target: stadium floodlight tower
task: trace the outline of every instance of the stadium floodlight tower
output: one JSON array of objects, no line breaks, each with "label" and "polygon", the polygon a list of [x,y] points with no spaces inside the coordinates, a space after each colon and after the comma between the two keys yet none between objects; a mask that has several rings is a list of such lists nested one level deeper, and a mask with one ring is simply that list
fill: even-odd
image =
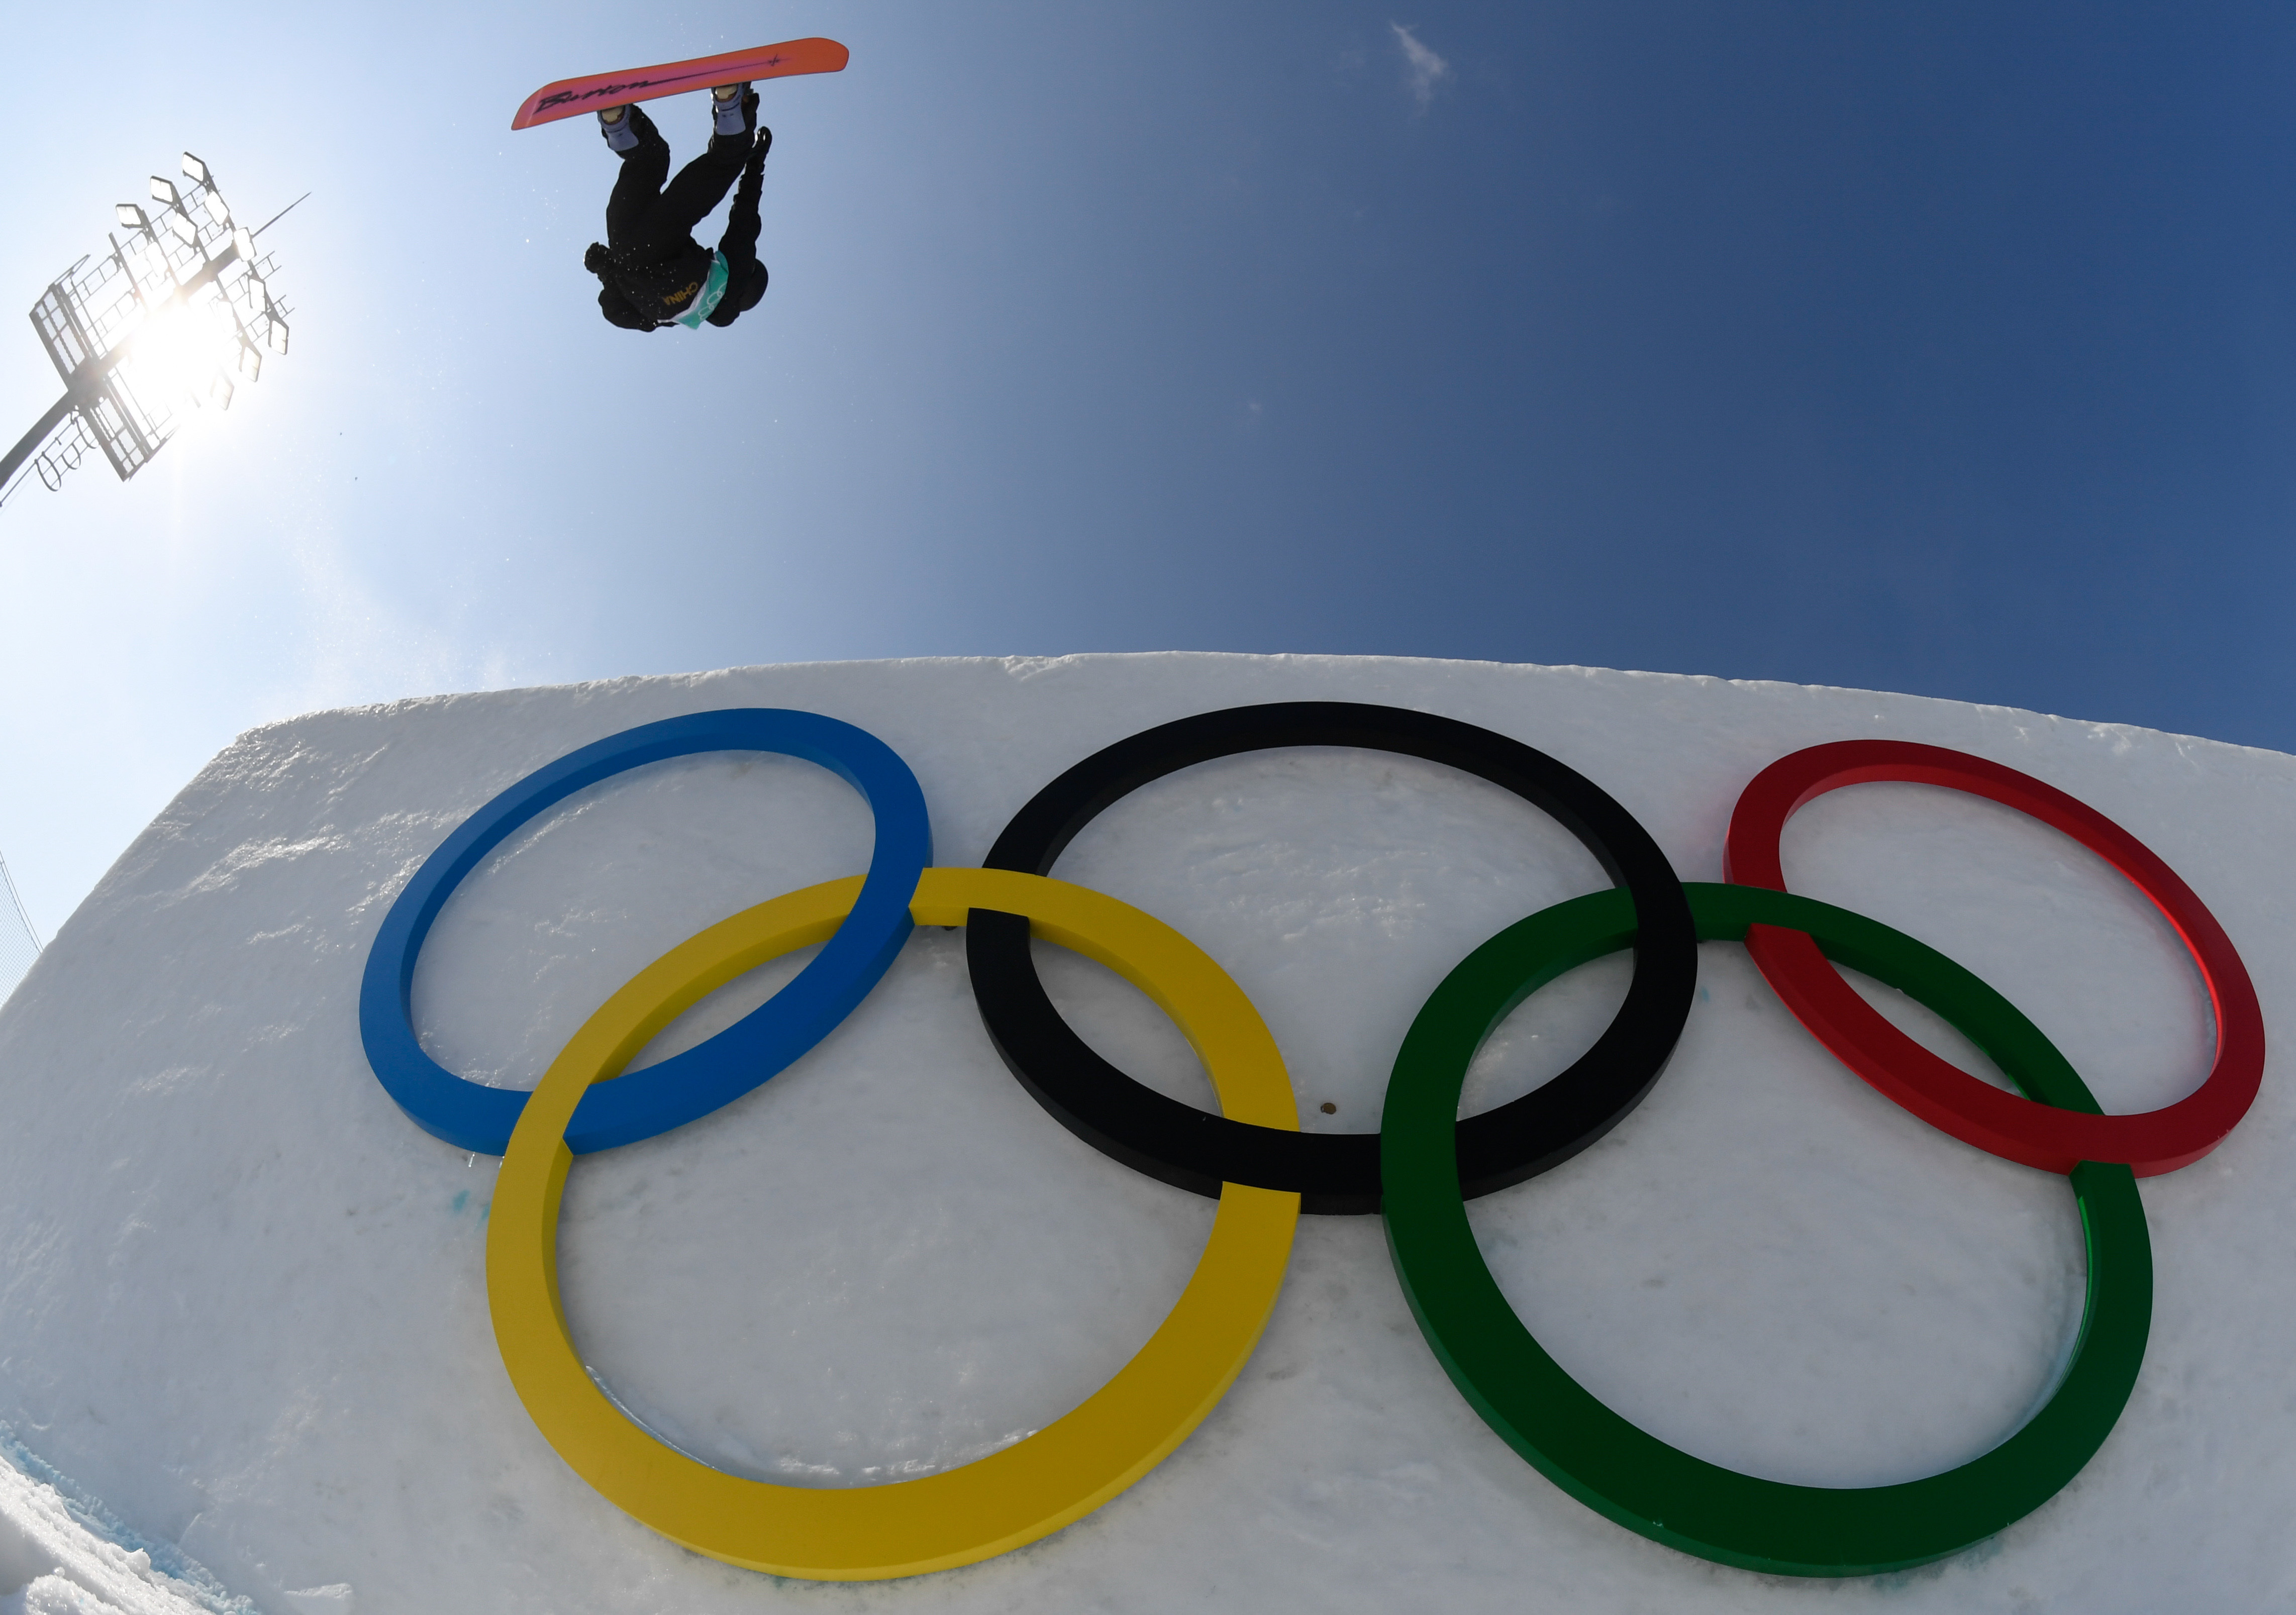
[{"label": "stadium floodlight tower", "polygon": [[254,244],[260,231],[237,225],[205,163],[186,152],[181,165],[186,185],[156,176],[151,181],[152,212],[137,203],[119,203],[115,212],[126,242],[108,233],[109,254],[83,257],[46,289],[30,312],[32,323],[65,385],[65,393],[0,462],[0,498],[29,461],[51,491],[96,447],[123,481],[144,467],[196,408],[227,408],[236,386],[256,381],[266,353],[284,355],[288,343],[287,308],[274,300],[268,283],[277,266]]}]

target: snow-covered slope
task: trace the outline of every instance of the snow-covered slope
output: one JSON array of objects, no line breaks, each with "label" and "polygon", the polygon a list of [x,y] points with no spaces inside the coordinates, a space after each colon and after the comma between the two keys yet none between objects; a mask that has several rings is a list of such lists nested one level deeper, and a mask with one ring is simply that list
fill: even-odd
[{"label": "snow-covered slope", "polygon": [[[1527,1468],[1468,1409],[1418,1336],[1374,1218],[1305,1218],[1275,1317],[1244,1376],[1193,1438],[1136,1487],[1072,1528],[998,1561],[907,1582],[832,1588],[741,1573],[672,1546],[600,1499],[542,1441],[510,1389],[488,1324],[481,1255],[493,1169],[410,1125],[366,1070],[354,1011],[366,947],[397,887],[471,809],[539,763],[633,724],[718,706],[801,707],[871,729],[916,769],[944,865],[976,864],[1012,811],[1069,763],[1148,724],[1230,704],[1323,697],[1419,707],[1513,734],[1587,772],[1649,825],[1685,879],[1719,880],[1723,825],[1743,783],[1784,751],[1854,735],[1920,739],[1997,758],[2075,793],[2142,837],[2201,892],[2246,956],[2276,1051],[2295,1049],[2296,864],[2287,847],[2296,758],[2152,733],[1907,697],[1575,669],[1374,660],[1177,655],[791,667],[455,697],[309,716],[246,734],[201,772],[62,929],[0,1017],[0,1414],[30,1475],[1,1477],[0,1588],[29,1610],[218,1608],[224,1588],[269,1611],[1245,1611],[2260,1610],[2296,1600],[2289,1340],[2296,1335],[2296,1118],[2276,1052],[2255,1111],[2199,1166],[2143,1184],[2158,1276],[2152,1345],[2136,1396],[2102,1453],[2064,1494],[1983,1546],[1918,1573],[1833,1585],[1767,1579],[1689,1559],[1607,1523]],[[956,934],[922,932],[853,1019],[782,1078],[703,1122],[578,1166],[562,1237],[569,1310],[594,1368],[654,1429],[727,1470],[826,1485],[869,1484],[966,1462],[1051,1421],[1116,1372],[1177,1298],[1210,1226],[1210,1204],[1129,1172],[1071,1138],[1006,1075],[978,1028]],[[1574,1162],[1472,1209],[1493,1268],[1534,1331],[1592,1390],[1668,1441],[1751,1472],[1829,1485],[1910,1479],[1984,1451],[2045,1396],[2069,1349],[2082,1286],[2079,1230],[2064,1182],[1978,1154],[1901,1112],[1834,1064],[1789,1018],[1738,948],[1711,946],[1685,1045],[1644,1108]],[[1057,869],[1177,924],[1239,979],[1283,1045],[1308,1128],[1374,1129],[1396,1043],[1427,994],[1470,948],[1513,919],[1603,881],[1578,845],[1513,797],[1434,766],[1367,752],[1291,751],[1227,759],[1169,776],[1104,813]],[[463,1072],[525,1086],[607,993],[693,930],[776,892],[861,868],[869,819],[846,786],[808,764],[746,755],[659,764],[590,791],[505,845],[446,908],[417,975],[416,1020],[433,1054]],[[1966,963],[2035,1017],[2112,1110],[2150,1109],[2192,1089],[2210,1059],[2207,1004],[2172,932],[2098,859],[2009,810],[1931,788],[1873,784],[1825,796],[1795,818],[1785,857],[1794,888],[1888,921]],[[1558,1071],[1609,1018],[1628,968],[1619,959],[1579,970],[1516,1012],[1480,1062],[1468,1103],[1486,1107]],[[1055,997],[1103,1053],[1174,1093],[1210,1101],[1187,1048],[1147,1001],[1098,967],[1039,946]],[[790,961],[705,1001],[659,1047],[690,1045],[788,977]],[[1888,1012],[1939,1051],[1978,1059],[1926,1012],[1875,989]]]}]

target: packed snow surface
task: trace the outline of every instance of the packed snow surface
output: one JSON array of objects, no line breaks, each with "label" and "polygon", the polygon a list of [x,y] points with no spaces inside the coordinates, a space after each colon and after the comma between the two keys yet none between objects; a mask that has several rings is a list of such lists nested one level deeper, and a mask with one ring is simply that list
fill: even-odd
[{"label": "packed snow surface", "polygon": [[[2137,730],[1904,696],[1567,668],[1378,660],[1170,655],[786,667],[425,700],[305,717],[245,734],[194,779],[67,922],[0,1018],[0,1610],[329,1612],[1325,1611],[2154,1611],[2294,1609],[2296,1115],[2284,1078],[2296,949],[2295,758]],[[355,1004],[370,939],[412,870],[479,804],[537,765],[634,724],[720,706],[798,707],[867,727],[916,769],[944,865],[977,864],[1010,814],[1070,763],[1148,725],[1223,706],[1289,699],[1349,699],[1442,712],[1526,741],[1588,774],[1648,825],[1686,880],[1718,880],[1730,806],[1759,767],[1803,745],[1864,735],[1922,740],[1998,759],[2076,794],[2148,841],[2214,908],[2256,978],[2275,1053],[2255,1110],[2213,1156],[2142,1185],[2158,1275],[2149,1356],[2120,1426],[2073,1486],[1993,1540],[1919,1572],[1836,1583],[1770,1579],[1688,1558],[1611,1524],[1527,1468],[1468,1408],[1419,1337],[1373,1218],[1303,1218],[1285,1288],[1257,1356],[1197,1434],[1131,1490],[1054,1537],[984,1564],[904,1582],[829,1587],[741,1572],[676,1548],[609,1505],[554,1455],[519,1406],[492,1341],[481,1262],[494,1168],[420,1132],[385,1097],[361,1055]],[[969,1462],[1053,1421],[1114,1373],[1177,1298],[1209,1230],[1212,1204],[1128,1171],[1069,1135],[1001,1068],[972,1012],[959,934],[924,930],[848,1023],[786,1073],[715,1116],[575,1168],[561,1239],[569,1316],[594,1372],[654,1431],[729,1472],[820,1486],[876,1485]],[[1841,1487],[1912,1479],[1986,1451],[2046,1398],[2070,1350],[2084,1283],[2079,1226],[2064,1180],[1994,1160],[1930,1129],[1837,1066],[1789,1017],[1736,947],[1708,945],[1685,1041],[1647,1102],[1595,1149],[1472,1211],[1501,1284],[1560,1362],[1626,1416],[1691,1453],[1762,1476]],[[1375,1129],[1389,1063],[1418,1005],[1469,949],[1521,915],[1604,882],[1590,855],[1520,799],[1439,767],[1370,752],[1289,750],[1193,767],[1126,797],[1079,837],[1055,870],[1174,923],[1237,977],[1283,1046],[1306,1128]],[[870,820],[849,789],[810,764],[745,753],[650,766],[584,792],[504,844],[446,907],[417,972],[416,1025],[451,1070],[523,1086],[617,985],[694,930],[769,896],[863,868]],[[2192,1091],[2211,1058],[2206,997],[2175,936],[2130,886],[2070,840],[2002,808],[1936,788],[1868,784],[1821,798],[1787,832],[1789,883],[1938,946],[2002,988],[2067,1052],[2109,1110],[2148,1110]],[[1631,966],[1620,957],[1576,971],[1514,1012],[1478,1062],[1466,1107],[1488,1108],[1560,1071],[1610,1018]],[[1038,944],[1054,997],[1103,1053],[1168,1093],[1212,1103],[1188,1047],[1143,996],[1099,967]],[[651,1058],[698,1041],[789,979],[793,959],[725,988],[663,1035]],[[1982,1060],[1929,1012],[1868,983],[1887,1014],[1972,1070]]]}]

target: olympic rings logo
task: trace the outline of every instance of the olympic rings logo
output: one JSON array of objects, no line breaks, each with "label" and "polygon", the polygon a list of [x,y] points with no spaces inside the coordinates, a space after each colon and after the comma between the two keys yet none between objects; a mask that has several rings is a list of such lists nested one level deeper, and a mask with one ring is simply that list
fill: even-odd
[{"label": "olympic rings logo", "polygon": [[[1234,709],[1160,726],[1104,749],[1054,780],[1013,817],[980,869],[933,868],[923,792],[901,758],[865,731],[812,713],[753,708],[649,723],[572,752],[497,794],[434,851],[393,902],[369,955],[360,997],[361,1037],[377,1078],[416,1124],[462,1149],[503,1156],[486,1249],[490,1313],[506,1369],[537,1426],[576,1472],[636,1519],[698,1553],[781,1576],[837,1580],[899,1577],[980,1561],[1050,1534],[1123,1490],[1185,1440],[1240,1373],[1275,1306],[1300,1214],[1381,1213],[1398,1279],[1431,1349],[1490,1428],[1570,1495],[1634,1531],[1708,1560],[1773,1573],[1841,1577],[1913,1567],[1990,1537],[2056,1494],[2101,1447],[2132,1391],[2150,1330],[2152,1255],[2135,1178],[2190,1164],[2223,1140],[2257,1096],[2266,1053],[2260,1007],[2237,950],[2195,893],[2136,839],[2079,800],[2012,769],[1942,748],[1876,740],[1815,746],[1775,761],[1746,786],[1728,824],[1725,884],[1682,882],[1645,829],[1590,780],[1530,747],[1451,718],[1377,706],[1306,701]],[[1207,1249],[1171,1314],[1116,1377],[1078,1407],[1026,1439],[961,1468],[876,1488],[821,1490],[741,1479],[697,1462],[636,1425],[592,1380],[571,1340],[556,1291],[556,1225],[571,1159],[692,1122],[763,1083],[810,1049],[863,1000],[917,923],[967,927],[967,963],[985,1028],[1008,1069],[1071,1132],[1119,1161],[1219,1201]],[[1990,1452],[1946,1472],[1897,1485],[1838,1489],[1773,1482],[1702,1462],[1636,1429],[1571,1381],[1519,1320],[1480,1257],[1464,1202],[1542,1173],[1601,1138],[1651,1091],[1687,1021],[1699,942],[1741,941],[1795,1017],[1846,1065],[1911,1112],[1981,1150],[2069,1177],[2086,1231],[2088,1289],[2071,1362],[2044,1406]],[[1148,781],[1210,758],[1291,745],[1373,748],[1440,762],[1491,781],[1553,816],[1594,853],[1615,887],[1533,914],[1479,947],[1440,983],[1399,1041],[1378,1135],[1303,1135],[1280,1051],[1242,989],[1188,939],[1136,908],[1050,875],[1063,848],[1097,813]],[[735,748],[798,756],[835,770],[869,801],[876,838],[867,874],[784,894],[702,930],[639,972],[582,1025],[529,1095],[457,1078],[422,1053],[408,1016],[416,955],[454,887],[515,828],[573,792],[644,762]],[[2146,1114],[2105,1116],[2070,1063],[2011,1003],[1948,958],[1882,923],[1784,890],[1778,842],[1790,815],[1824,791],[1882,779],[1936,783],[2005,804],[2070,834],[2131,879],[2174,927],[2202,974],[2217,1026],[2215,1062],[2194,1094]],[[1203,1061],[1222,1110],[1216,1117],[1157,1094],[1093,1053],[1052,1006],[1029,959],[1031,934],[1085,954],[1127,977],[1171,1016]],[[1464,1078],[1477,1047],[1514,1006],[1569,968],[1621,948],[1634,954],[1633,985],[1603,1036],[1564,1073],[1498,1110],[1457,1120]],[[702,996],[768,959],[824,943],[798,978],[729,1029],[636,1076],[621,1072],[652,1037]],[[2020,1090],[2007,1094],[1926,1052],[1874,1012],[1835,971],[1839,963],[1906,991],[1967,1035]]]}]

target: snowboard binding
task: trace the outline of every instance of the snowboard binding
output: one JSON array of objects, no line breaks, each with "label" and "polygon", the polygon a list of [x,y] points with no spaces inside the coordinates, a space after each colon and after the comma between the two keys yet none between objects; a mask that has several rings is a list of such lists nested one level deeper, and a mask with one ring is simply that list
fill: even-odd
[{"label": "snowboard binding", "polygon": [[712,92],[713,137],[731,139],[747,139],[754,133],[759,98],[747,81],[714,86]]},{"label": "snowboard binding", "polygon": [[631,114],[635,109],[627,104],[599,109],[597,114],[603,136],[611,149],[618,154],[627,152],[640,143],[641,137]]}]

